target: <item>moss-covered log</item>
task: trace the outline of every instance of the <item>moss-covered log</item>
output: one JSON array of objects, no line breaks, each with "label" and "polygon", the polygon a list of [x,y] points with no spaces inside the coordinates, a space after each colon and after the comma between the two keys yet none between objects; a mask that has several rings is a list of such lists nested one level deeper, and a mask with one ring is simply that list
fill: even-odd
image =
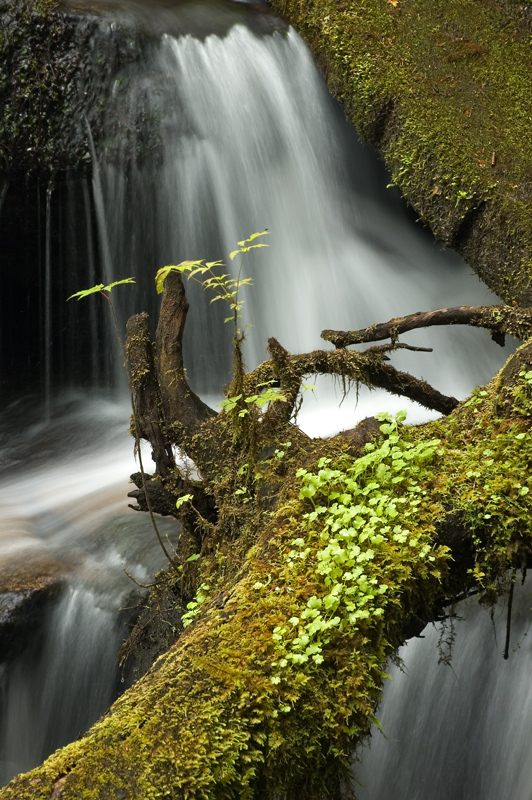
[{"label": "moss-covered log", "polygon": [[[509,588],[508,567],[525,568],[532,554],[530,473],[532,468],[532,345],[524,344],[495,379],[441,420],[410,429],[399,418],[367,421],[356,431],[325,440],[309,440],[283,415],[270,413],[284,402],[279,398],[264,410],[250,402],[249,425],[236,431],[228,407],[216,416],[194,417],[191,439],[180,437],[184,426],[160,417],[157,437],[186,448],[188,440],[202,462],[203,479],[175,474],[159,478],[169,495],[183,495],[185,479],[191,491],[180,502],[185,524],[174,569],[161,576],[153,594],[153,612],[172,620],[177,641],[83,738],[52,755],[43,765],[0,790],[0,800],[172,798],[335,798],[345,795],[353,748],[369,734],[381,690],[386,659],[404,638],[441,613],[444,604],[475,590],[489,603]],[[289,388],[293,379],[289,354],[274,347],[271,371],[280,385]],[[203,496],[213,504],[209,520],[197,500]],[[129,345],[146,364],[144,347],[136,340]],[[261,369],[244,380],[256,388]],[[181,625],[175,620],[189,601]],[[224,460],[217,458],[223,442]]]},{"label": "moss-covered log", "polygon": [[461,252],[485,282],[503,298],[530,305],[532,298],[532,181],[528,142],[532,101],[530,36],[532,29],[532,4],[515,0],[407,0],[369,0],[365,3],[333,0],[271,0],[272,7],[294,25],[314,51],[331,91],[340,100],[347,115],[364,138],[381,151],[400,190],[441,241]]}]

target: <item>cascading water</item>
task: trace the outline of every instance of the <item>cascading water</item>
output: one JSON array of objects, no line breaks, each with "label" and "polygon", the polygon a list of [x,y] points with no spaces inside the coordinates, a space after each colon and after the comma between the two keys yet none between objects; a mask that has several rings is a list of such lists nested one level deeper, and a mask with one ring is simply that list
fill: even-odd
[{"label": "cascading water", "polygon": [[[220,3],[198,5],[196,22],[192,5],[150,12],[152,29],[142,54],[117,73],[107,104],[106,131],[93,150],[92,200],[87,183],[71,183],[48,196],[44,221],[43,278],[35,335],[53,343],[41,360],[25,356],[45,396],[49,412],[4,413],[0,429],[1,552],[41,550],[61,566],[66,583],[40,637],[0,673],[2,779],[39,761],[53,748],[78,735],[103,710],[115,692],[116,674],[111,665],[121,636],[116,613],[130,586],[121,571],[121,561],[142,581],[159,565],[147,544],[154,538],[139,515],[123,513],[126,476],[135,468],[127,455],[127,407],[97,399],[67,406],[53,398],[53,388],[75,382],[79,362],[89,365],[81,374],[101,387],[120,361],[109,338],[102,349],[102,330],[108,332],[101,297],[85,301],[91,312],[63,301],[70,294],[95,283],[100,268],[104,283],[134,274],[138,286],[115,293],[119,316],[156,307],[153,278],[158,267],[190,258],[225,259],[240,238],[268,227],[270,248],[256,252],[246,265],[256,284],[246,295],[246,316],[254,325],[247,344],[248,366],[264,358],[264,339],[273,334],[291,351],[316,348],[322,327],[354,328],[420,309],[486,301],[489,295],[456,256],[441,252],[383,192],[382,171],[347,128],[325,90],[310,57],[298,37],[271,17],[260,36],[241,24],[243,5]],[[417,370],[447,393],[462,395],[494,373],[505,357],[480,331],[411,334],[410,342],[435,345],[440,356],[426,356]],[[230,377],[230,336],[218,311],[197,287],[188,285],[191,307],[185,342],[191,382],[198,391],[216,396]],[[395,410],[410,404],[375,393],[344,405],[341,417],[331,389],[319,382],[320,412],[313,396],[304,403],[302,422],[307,431],[329,433],[380,409]],[[419,354],[394,358],[398,366],[416,372]],[[105,11],[99,24],[108,37],[115,36],[114,18]],[[17,358],[5,349],[2,362],[11,373]],[[205,18],[225,35],[208,35]],[[53,240],[52,230],[62,230],[62,245]],[[13,333],[1,340],[16,349]],[[196,26],[199,35],[177,35]]]},{"label": "cascading water", "polygon": [[494,618],[473,599],[458,605],[451,664],[438,663],[441,625],[429,626],[423,633],[424,638],[412,640],[398,652],[404,663],[403,669],[392,667],[378,714],[384,735],[374,730],[369,749],[359,753],[362,763],[355,766],[360,786],[355,787],[359,800],[489,800],[529,800],[531,795],[529,746],[532,736],[532,727],[529,667],[532,656],[532,641],[528,635],[532,619],[530,587],[526,581],[524,586],[517,585],[513,604],[509,660],[503,660],[507,618],[505,603],[495,609]]},{"label": "cascading water", "polygon": [[[320,346],[319,332],[326,327],[350,329],[414,310],[486,300],[487,294],[459,259],[443,252],[388,204],[376,199],[368,154],[343,126],[304,45],[292,30],[259,36],[238,24],[223,38],[164,35],[145,55],[142,64],[131,65],[116,79],[108,110],[108,134],[94,170],[100,220],[105,220],[107,279],[137,275],[139,307],[153,306],[153,275],[161,265],[199,258],[227,258],[237,241],[260,229],[269,228],[268,249],[251,256],[246,267],[256,286],[246,293],[245,315],[254,326],[248,337],[247,356],[250,366],[265,358],[264,340],[273,335],[294,353]],[[421,335],[421,340],[439,345],[440,358],[428,357],[418,369],[443,390],[462,395],[493,373],[493,351],[487,338],[471,330]],[[229,378],[228,338],[219,336],[224,327],[198,286],[187,284],[192,308],[186,332],[191,383],[199,390],[217,393]],[[396,359],[401,368],[416,369],[411,355]],[[127,120],[127,129],[117,141],[116,118]],[[457,349],[465,352],[465,363],[456,361]]]},{"label": "cascading water", "polygon": [[[30,637],[27,646],[14,656],[8,652],[0,653],[0,784],[41,762],[50,752],[76,738],[110,705],[122,683],[116,660],[120,645],[128,635],[129,614],[118,610],[138,602],[138,590],[123,569],[145,584],[164,563],[147,518],[126,509],[127,475],[136,468],[124,427],[128,407],[121,404],[63,398],[61,403],[52,404],[45,418],[27,427],[28,412],[23,413],[27,424],[15,433],[17,419],[0,419],[0,583],[5,583],[6,564],[11,573],[27,572],[38,585],[42,574],[51,571],[56,577],[56,592],[43,615],[42,628]],[[175,521],[160,520],[160,530],[176,542]],[[0,593],[0,613],[9,597]]]}]

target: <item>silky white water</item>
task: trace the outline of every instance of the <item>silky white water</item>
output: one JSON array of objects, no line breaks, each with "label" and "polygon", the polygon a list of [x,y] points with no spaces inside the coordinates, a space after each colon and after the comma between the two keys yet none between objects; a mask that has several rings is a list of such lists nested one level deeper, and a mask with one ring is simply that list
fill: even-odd
[{"label": "silky white water", "polygon": [[[117,78],[110,104],[108,141],[99,154],[95,177],[100,219],[105,220],[105,256],[109,280],[132,275],[138,278],[137,307],[154,308],[153,276],[158,267],[188,259],[226,260],[238,241],[255,232],[268,228],[267,247],[248,255],[244,274],[253,276],[254,286],[243,290],[245,321],[251,323],[246,350],[249,367],[265,359],[265,340],[273,335],[292,352],[304,352],[324,345],[319,335],[323,328],[353,329],[413,311],[494,300],[457,256],[442,252],[391,200],[383,202],[383,188],[374,189],[375,167],[368,166],[369,154],[346,128],[326,91],[306,48],[292,30],[260,37],[237,24],[225,38],[164,37],[147,55],[142,76],[130,70]],[[505,357],[483,332],[464,329],[411,334],[406,340],[436,347],[435,355],[406,353],[394,357],[394,363],[433,382],[440,390],[461,396],[490,377]],[[191,307],[186,335],[189,377],[197,389],[217,393],[230,378],[230,331],[224,329],[221,304],[211,305],[199,286],[188,283]],[[354,401],[345,403],[345,416],[331,422],[332,403],[323,416],[326,431],[348,424],[384,404],[373,396],[354,413]],[[136,134],[139,116],[150,119],[152,150]],[[129,123],[123,137],[117,142],[114,122],[120,113]],[[129,286],[120,295],[129,311],[132,307],[125,298]]]},{"label": "silky white water", "polygon": [[[0,566],[17,571],[26,569],[38,579],[41,570],[51,568],[59,581],[56,596],[43,607],[41,629],[30,632],[28,644],[13,658],[11,653],[0,653],[0,784],[41,762],[49,753],[83,733],[114,700],[121,685],[121,673],[116,664],[118,650],[128,634],[131,615],[118,610],[138,604],[138,588],[123,569],[141,583],[149,582],[165,562],[147,516],[127,508],[128,475],[138,469],[126,431],[127,405],[72,397],[50,406],[45,417],[32,421],[32,410],[0,416]],[[161,533],[177,543],[178,530],[176,520],[160,520]],[[0,615],[9,596],[0,594]]]},{"label": "silky white water", "polygon": [[524,586],[517,585],[513,604],[509,659],[503,660],[507,615],[505,602],[496,607],[493,617],[473,598],[457,607],[456,637],[450,666],[440,663],[438,645],[441,625],[426,627],[422,638],[413,639],[398,652],[404,662],[403,671],[392,665],[378,714],[383,731],[374,730],[369,749],[359,752],[362,763],[354,766],[360,784],[356,788],[358,800],[500,800],[529,800],[531,793],[530,743],[532,739],[532,685],[530,681],[530,665],[532,658],[532,592],[527,580]]}]

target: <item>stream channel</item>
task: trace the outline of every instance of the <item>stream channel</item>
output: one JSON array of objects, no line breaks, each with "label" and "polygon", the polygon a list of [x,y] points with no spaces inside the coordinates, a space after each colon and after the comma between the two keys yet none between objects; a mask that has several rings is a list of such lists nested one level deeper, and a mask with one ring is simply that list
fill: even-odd
[{"label": "stream channel", "polygon": [[[66,296],[95,283],[135,276],[138,283],[116,295],[120,322],[138,310],[158,311],[153,276],[159,267],[186,259],[226,259],[238,240],[268,227],[268,246],[246,263],[255,285],[246,294],[245,315],[253,325],[245,348],[248,368],[265,358],[265,339],[272,335],[294,353],[318,348],[322,328],[352,329],[407,313],[446,306],[496,302],[457,254],[443,251],[404,208],[377,157],[360,142],[329,95],[306,48],[295,33],[261,6],[245,6],[252,23],[242,24],[242,3],[207,1],[159,8],[140,3],[89,4],[103,36],[117,37],[117,22],[128,16],[153,29],[149,45],[116,74],[106,104],[106,132],[91,149],[93,179],[70,178],[29,206],[35,221],[37,279],[10,288],[22,330],[27,309],[33,309],[39,348],[3,331],[4,365],[0,386],[7,399],[0,414],[0,564],[41,558],[61,576],[37,630],[12,651],[0,653],[0,783],[42,761],[50,752],[84,732],[127,683],[114,663],[130,619],[126,608],[138,602],[137,588],[121,567],[146,583],[162,563],[147,519],[127,508],[128,475],[137,469],[127,431],[129,414],[120,361],[100,297],[89,298],[82,322],[75,303],[66,304]],[[510,684],[498,692],[503,698],[526,661],[524,647],[504,663],[494,643],[488,616],[470,608],[452,668],[418,666],[439,657],[433,634],[406,647],[407,676],[394,672],[381,715],[385,731],[394,706],[401,725],[390,722],[390,743],[378,735],[361,772],[367,800],[410,798],[530,798],[530,790],[487,789],[472,777],[496,769],[507,753],[484,745],[478,725],[502,727],[509,711],[503,701],[495,716],[479,711],[491,703],[491,683],[478,675],[480,646],[494,655],[488,671]],[[511,351],[498,348],[482,330],[450,329],[411,333],[408,343],[434,347],[434,353],[394,353],[394,365],[423,377],[446,393],[462,397],[496,373]],[[185,341],[188,379],[208,403],[217,404],[230,377],[230,336],[216,310],[195,286],[188,286],[191,308]],[[362,390],[340,404],[341,390],[321,378],[305,396],[299,424],[312,435],[328,435],[378,411],[407,409],[410,423],[429,418],[428,412],[399,398]],[[448,778],[455,758],[426,728],[452,741],[461,758],[459,788]],[[430,751],[412,785],[400,790],[396,782],[411,776],[422,745]],[[456,717],[439,682],[461,686]],[[163,528],[175,542],[177,524],[167,520]],[[465,643],[479,639],[472,656]],[[387,778],[372,784],[375,773]]]}]

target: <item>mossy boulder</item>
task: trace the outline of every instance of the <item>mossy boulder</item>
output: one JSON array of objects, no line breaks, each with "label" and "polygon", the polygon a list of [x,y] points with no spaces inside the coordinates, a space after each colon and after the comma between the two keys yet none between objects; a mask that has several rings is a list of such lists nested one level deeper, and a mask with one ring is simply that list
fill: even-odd
[{"label": "mossy boulder", "polygon": [[109,27],[113,19],[107,17],[108,25],[102,24],[105,15],[102,8],[87,6],[81,8],[54,0],[10,0],[0,3],[0,106],[2,110],[0,121],[0,200],[3,187],[10,182],[31,176],[50,183],[68,173],[81,176],[91,170],[91,141],[98,142],[111,85],[118,70],[139,56],[146,34],[138,19],[122,14],[121,22],[112,32]]},{"label": "mossy boulder", "polygon": [[0,169],[4,180],[12,173],[25,174],[35,171],[45,175],[78,163],[87,156],[83,127],[87,106],[83,101],[80,80],[83,69],[80,34],[74,22],[58,10],[55,0],[12,0],[0,5],[0,103],[2,110],[0,125]]},{"label": "mossy boulder", "polygon": [[379,149],[392,173],[392,179],[421,218],[444,244],[458,250],[486,283],[504,299],[530,305],[532,294],[532,175],[528,144],[532,111],[531,55],[532,5],[514,0],[430,0],[368,0],[362,3],[331,0],[272,0],[271,6],[295,26],[316,56],[331,92],[341,101],[347,116],[364,139]]}]

